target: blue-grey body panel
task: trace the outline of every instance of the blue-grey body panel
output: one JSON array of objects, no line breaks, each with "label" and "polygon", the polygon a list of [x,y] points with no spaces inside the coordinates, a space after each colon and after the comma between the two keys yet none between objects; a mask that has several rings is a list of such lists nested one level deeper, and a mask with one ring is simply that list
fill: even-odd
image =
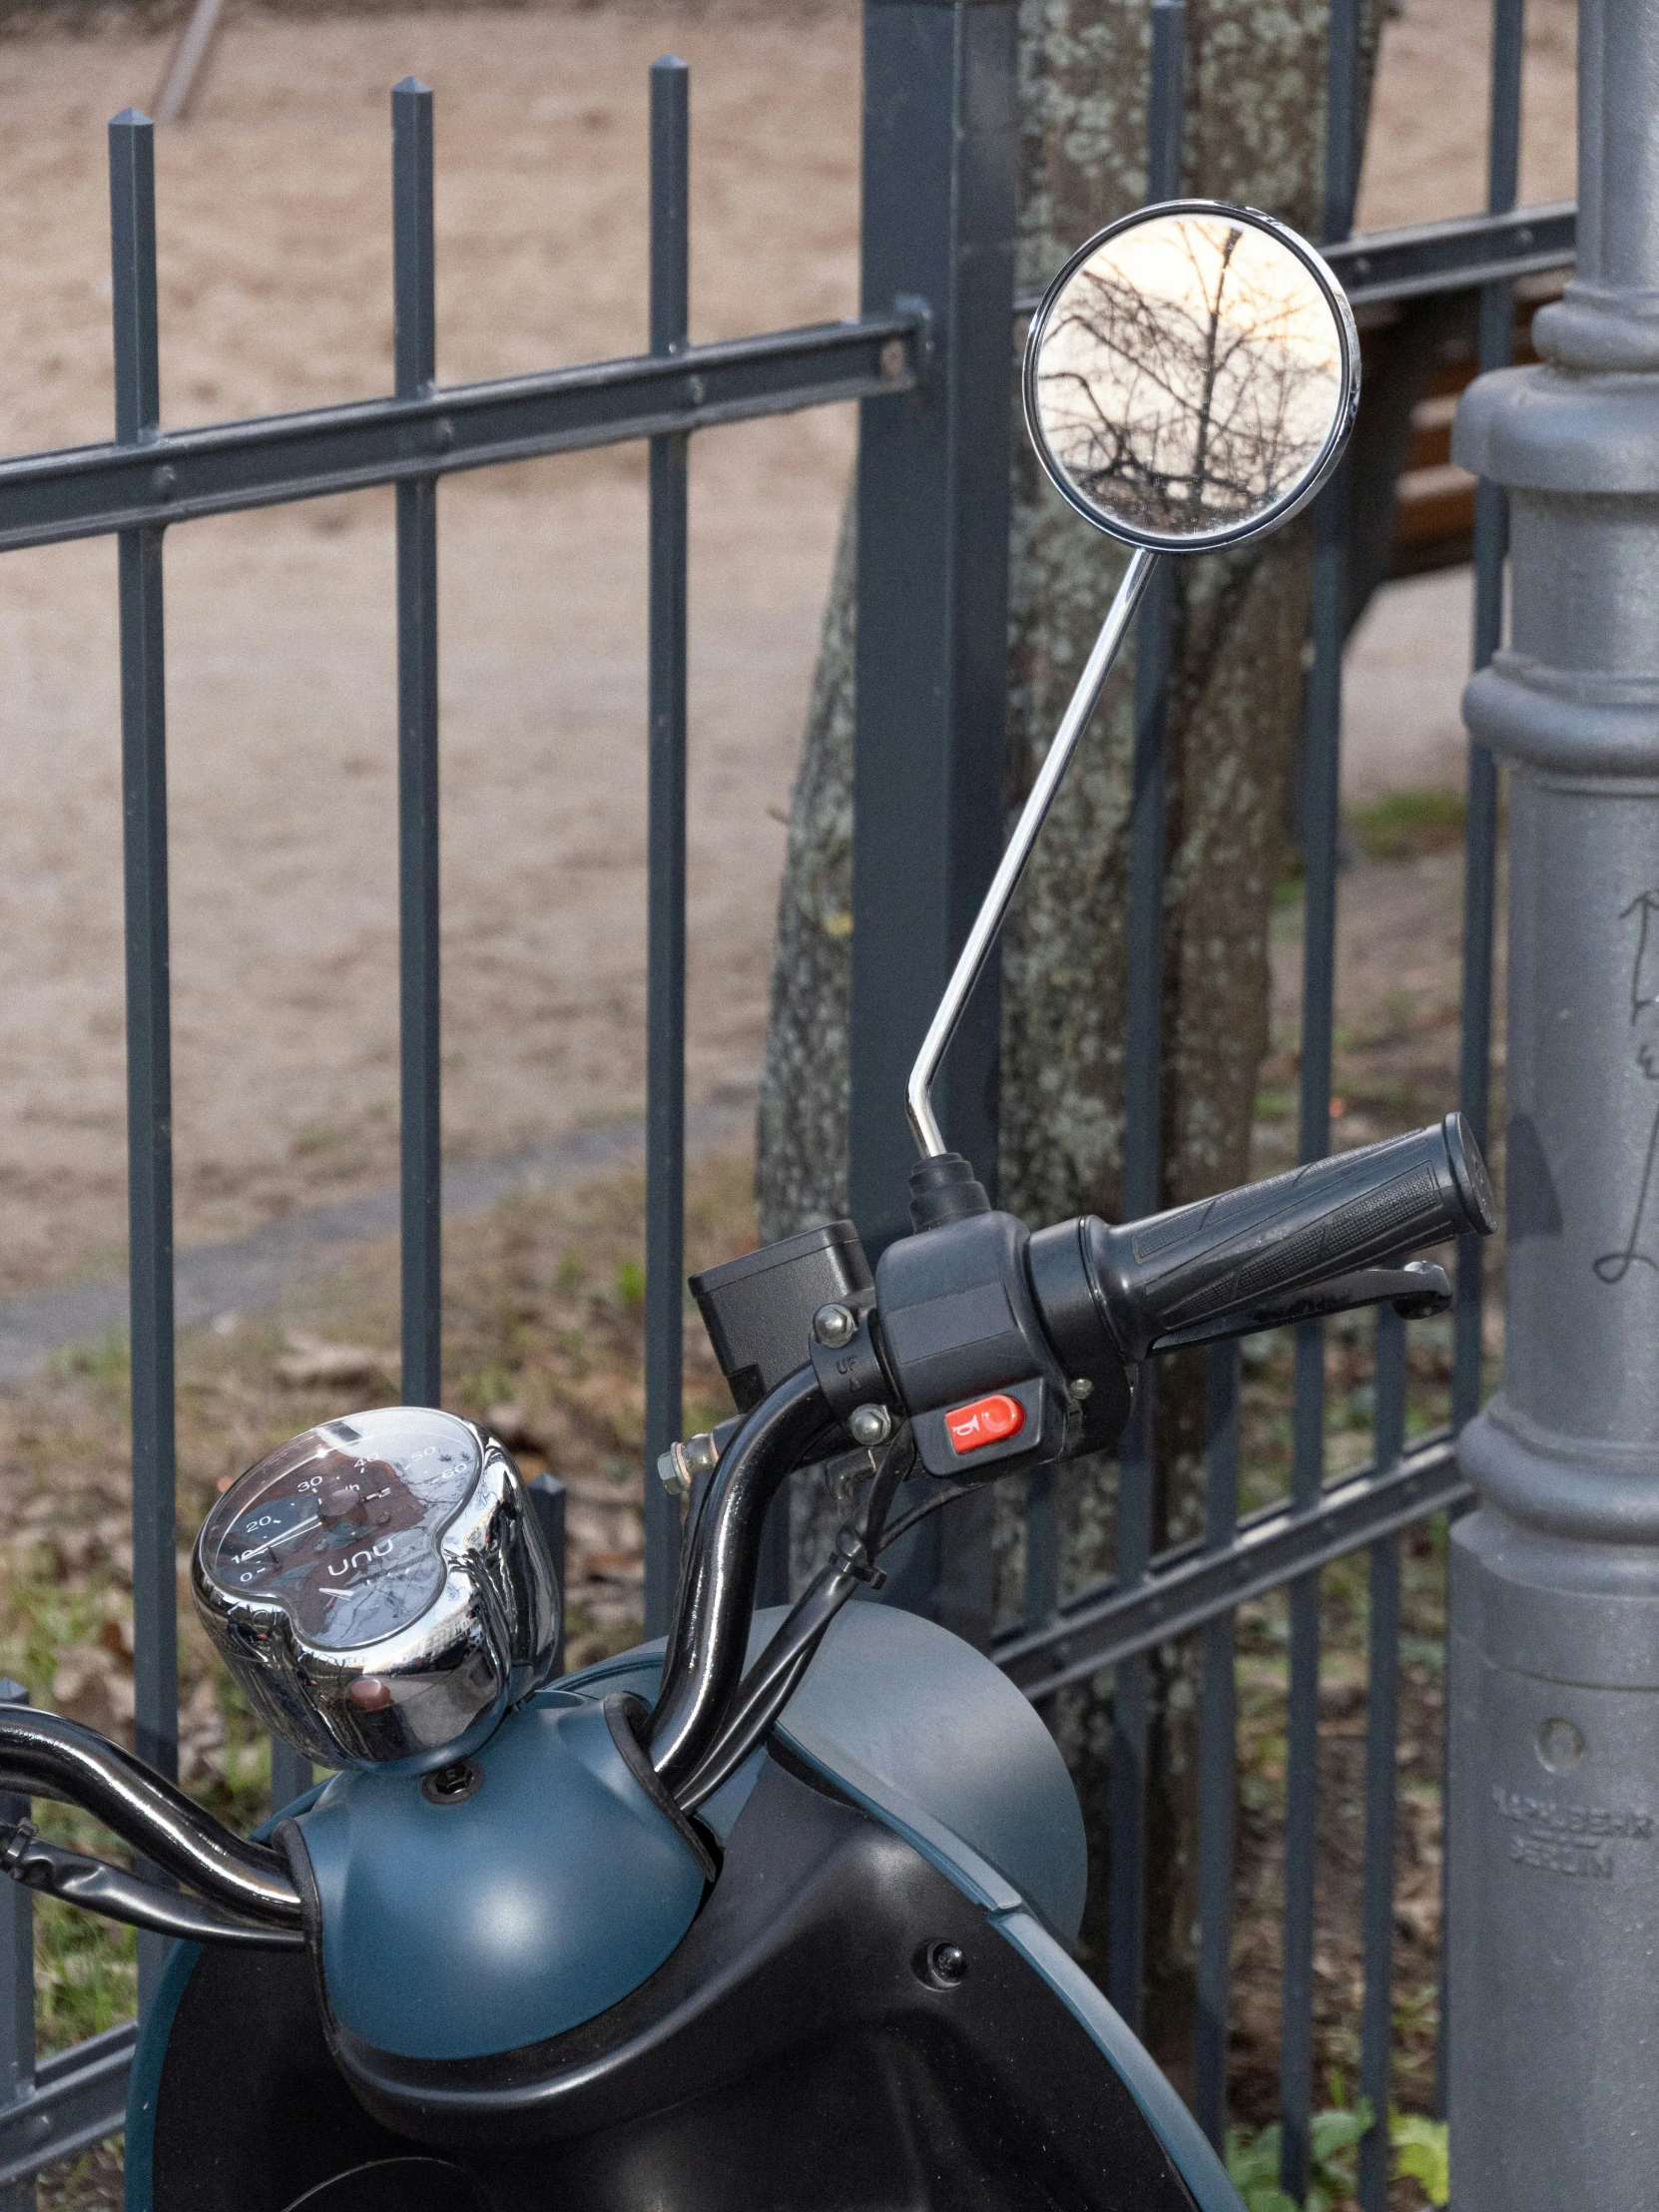
[{"label": "blue-grey body panel", "polygon": [[[129,2073],[124,2159],[124,2212],[154,2212],[153,2161],[156,2108],[164,2062],[176,2012],[204,1947],[199,1944],[180,1941],[173,1945],[150,2005],[142,2020]],[[276,1814],[254,1832],[255,1841],[266,1842],[279,1821],[296,1815],[315,1802],[323,1785],[317,1784]]]},{"label": "blue-grey body panel", "polygon": [[[846,1761],[896,1789],[1001,1874],[1050,1929],[1069,1941],[1080,1928],[1087,1882],[1086,1842],[1080,1810],[1062,1757],[1030,1703],[988,1659],[938,1625],[896,1608],[854,1603],[838,1614],[779,1725],[779,1735],[831,1775]],[[653,1645],[623,1655],[564,1681],[564,1690],[599,1696],[621,1686],[654,1698],[661,1647]],[[739,1775],[703,1810],[712,1826],[729,1828],[743,1802],[732,1793],[751,1776]],[[755,1657],[785,1615],[778,1609],[758,1614],[749,1649]]]},{"label": "blue-grey body panel", "polygon": [[154,2145],[157,2104],[164,2061],[177,2010],[203,1949],[198,1943],[178,1942],[173,1946],[140,2031],[129,2070],[124,2155],[124,2212],[154,2212]]},{"label": "blue-grey body panel", "polygon": [[[511,1717],[481,1753],[485,1787],[460,1806],[430,1807],[411,1778],[362,1772],[334,1777],[297,1818],[322,1895],[324,1974],[336,2016],[378,2048],[416,2057],[474,2056],[533,2043],[600,2014],[646,1980],[676,1947],[698,1909],[703,1881],[690,1851],[637,1785],[611,1741],[600,1701],[618,1688],[654,1696],[661,1646],[641,1648],[568,1678]],[[1119,2075],[1169,2153],[1201,2212],[1243,2212],[1241,2202],[1197,2124],[1135,2036],[1063,1947],[1081,1918],[1086,1865],[1081,1817],[1062,1760],[1035,1713],[991,1663],[942,1629],[895,1609],[858,1605],[840,1614],[778,1730],[792,1748],[952,1882],[1050,1988]],[[135,2062],[129,2212],[149,2212],[147,2136],[170,2018],[190,1966],[176,1955]],[[703,1809],[703,1821],[723,1843],[741,1814],[765,1755],[759,1752]],[[783,1618],[777,1610],[756,1619],[752,1656]]]},{"label": "blue-grey body panel", "polygon": [[362,1771],[335,1776],[296,1823],[312,1865],[321,1908],[323,1976],[333,2014],[351,2033],[383,2051],[415,2058],[465,2058],[509,2050],[556,2035],[604,2011],[647,1979],[679,1943],[702,1899],[705,1881],[692,1851],[622,1761],[599,1703],[553,1692],[512,1714],[475,1758],[485,1777],[476,1795],[460,1804],[432,1805],[411,1777]]},{"label": "blue-grey body panel", "polygon": [[988,1924],[1026,1959],[1113,2066],[1170,2156],[1202,2212],[1246,2212],[1218,2156],[1164,2074],[1122,2018],[1002,1873],[905,1792],[839,1752],[821,1758],[800,1738],[797,1747],[847,1796],[907,1842],[963,1894],[984,1910]]}]

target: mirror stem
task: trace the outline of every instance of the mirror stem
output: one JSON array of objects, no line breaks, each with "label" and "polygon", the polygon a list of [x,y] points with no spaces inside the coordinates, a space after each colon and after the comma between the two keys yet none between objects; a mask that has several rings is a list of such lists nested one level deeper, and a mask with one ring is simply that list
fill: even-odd
[{"label": "mirror stem", "polygon": [[1081,677],[972,925],[905,1086],[907,1118],[922,1158],[936,1158],[948,1150],[931,1107],[932,1085],[1076,747],[1084,733],[1160,554],[1140,546],[1134,550]]}]

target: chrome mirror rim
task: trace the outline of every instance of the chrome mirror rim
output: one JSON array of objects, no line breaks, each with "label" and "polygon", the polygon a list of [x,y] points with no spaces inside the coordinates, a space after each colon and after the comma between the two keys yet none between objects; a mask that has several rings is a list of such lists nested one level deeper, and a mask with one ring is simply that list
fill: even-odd
[{"label": "chrome mirror rim", "polygon": [[[1352,309],[1340,281],[1324,259],[1292,229],[1255,209],[1207,199],[1187,198],[1152,204],[1135,210],[1097,232],[1070,256],[1044,292],[1029,325],[1021,377],[1022,400],[1028,436],[1046,474],[1067,503],[1096,529],[1124,544],[1156,552],[1176,554],[1221,550],[1269,534],[1294,517],[1315,498],[1342,459],[1357,416],[1361,381],[1360,341]],[[1179,535],[1143,531],[1106,517],[1076,491],[1054,458],[1042,428],[1036,393],[1037,359],[1048,320],[1071,277],[1111,239],[1152,219],[1183,215],[1217,216],[1242,223],[1271,237],[1302,263],[1333,312],[1341,351],[1341,399],[1320,455],[1303,479],[1263,513],[1202,532]]]}]

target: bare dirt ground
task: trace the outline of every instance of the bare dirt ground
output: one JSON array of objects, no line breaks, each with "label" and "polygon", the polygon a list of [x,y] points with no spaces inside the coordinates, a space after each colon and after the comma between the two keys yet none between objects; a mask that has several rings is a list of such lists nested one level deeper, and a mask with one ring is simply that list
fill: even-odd
[{"label": "bare dirt ground", "polygon": [[[644,334],[646,66],[669,47],[693,64],[693,333],[705,337],[846,313],[855,296],[857,11],[849,0],[776,10],[607,0],[600,8],[233,20],[188,125],[158,136],[164,418],[178,424],[384,390],[390,354],[387,87],[412,69],[437,88],[439,374],[450,380],[638,349]],[[242,1236],[287,1210],[385,1185],[395,1159],[393,653],[389,499],[374,495],[177,529],[168,542],[177,1161],[181,1242]],[[637,1108],[643,1084],[644,499],[639,456],[612,452],[453,481],[442,492],[446,1137],[453,1156],[491,1154]],[[125,1235],[118,733],[113,549],[97,542],[6,558],[0,585],[0,1296],[106,1273]],[[742,1094],[759,1063],[782,829],[852,436],[846,410],[702,435],[693,472],[692,1095]],[[104,121],[152,92],[166,40],[116,31],[92,40],[40,35],[0,45],[0,450],[97,439],[111,420]],[[1361,220],[1385,225],[1479,205],[1487,12],[1473,0],[1412,0],[1388,26]],[[1458,578],[1409,586],[1382,601],[1354,651],[1350,774],[1359,793],[1461,774],[1455,703],[1467,633]],[[1525,197],[1571,193],[1572,11],[1563,0],[1530,9]]]}]

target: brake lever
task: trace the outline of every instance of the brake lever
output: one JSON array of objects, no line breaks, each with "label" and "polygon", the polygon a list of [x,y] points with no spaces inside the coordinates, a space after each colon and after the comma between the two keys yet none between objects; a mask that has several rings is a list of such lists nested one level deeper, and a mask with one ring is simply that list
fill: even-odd
[{"label": "brake lever", "polygon": [[107,1918],[179,1939],[267,1949],[299,1949],[305,1942],[302,1929],[259,1924],[85,1854],[41,1841],[32,1821],[0,1824],[0,1872],[32,1891],[48,1894]]},{"label": "brake lever", "polygon": [[1414,1261],[1395,1268],[1366,1268],[1252,1302],[1248,1308],[1209,1318],[1155,1340],[1149,1349],[1151,1356],[1282,1328],[1371,1305],[1389,1304],[1403,1320],[1415,1320],[1446,1312],[1452,1304],[1452,1289],[1443,1269],[1434,1263]]}]

